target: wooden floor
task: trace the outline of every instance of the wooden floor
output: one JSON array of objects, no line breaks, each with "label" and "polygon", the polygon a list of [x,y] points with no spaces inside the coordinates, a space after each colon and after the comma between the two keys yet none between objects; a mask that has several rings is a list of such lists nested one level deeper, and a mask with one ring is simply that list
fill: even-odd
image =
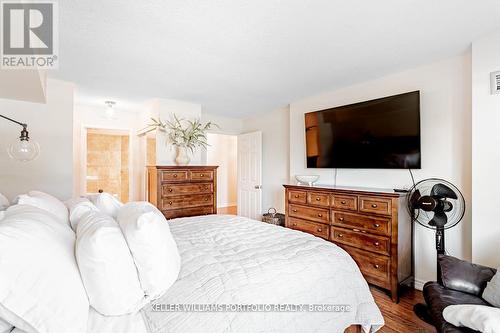
[{"label": "wooden floor", "polygon": [[228,207],[221,207],[217,209],[217,213],[220,214],[225,214],[236,215],[237,213],[237,206],[230,206]]},{"label": "wooden floor", "polygon": [[374,287],[370,287],[371,291],[377,304],[382,312],[385,322],[385,326],[378,331],[382,333],[418,333],[436,333],[434,327],[420,320],[413,312],[413,305],[417,303],[424,303],[423,299],[422,292],[414,289],[406,289],[401,292],[400,302],[396,304],[392,302],[390,297],[383,291]]}]

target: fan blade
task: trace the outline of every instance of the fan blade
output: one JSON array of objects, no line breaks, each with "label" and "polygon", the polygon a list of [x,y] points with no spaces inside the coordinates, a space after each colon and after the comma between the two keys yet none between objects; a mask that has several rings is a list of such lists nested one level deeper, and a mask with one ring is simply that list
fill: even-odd
[{"label": "fan blade", "polygon": [[429,225],[439,227],[444,227],[444,226],[448,221],[447,215],[442,211],[437,211],[434,213],[434,217],[428,223]]},{"label": "fan blade", "polygon": [[410,201],[410,203],[413,209],[418,209],[418,208],[417,204],[421,196],[420,191],[417,189],[416,189],[411,196]]},{"label": "fan blade", "polygon": [[457,194],[449,187],[443,184],[440,183],[433,186],[430,193],[431,196],[441,198],[445,198],[458,199]]}]

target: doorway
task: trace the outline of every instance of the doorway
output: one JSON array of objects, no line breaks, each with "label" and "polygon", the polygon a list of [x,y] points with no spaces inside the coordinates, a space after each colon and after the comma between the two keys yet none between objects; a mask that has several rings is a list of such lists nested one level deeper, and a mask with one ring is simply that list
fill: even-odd
[{"label": "doorway", "polygon": [[209,145],[207,148],[207,165],[218,165],[219,167],[217,171],[217,200],[218,214],[226,214],[237,215],[237,135],[230,135],[214,133],[207,133],[207,141]]},{"label": "doorway", "polygon": [[129,159],[130,145],[129,135],[128,131],[87,128],[86,135],[86,154],[85,170],[86,194],[102,192],[107,192],[117,197],[120,201],[125,203],[129,201],[130,185]]}]

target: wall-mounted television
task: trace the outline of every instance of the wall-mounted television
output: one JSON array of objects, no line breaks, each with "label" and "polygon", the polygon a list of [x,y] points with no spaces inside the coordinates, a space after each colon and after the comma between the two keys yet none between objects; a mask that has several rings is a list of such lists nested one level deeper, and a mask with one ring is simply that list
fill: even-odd
[{"label": "wall-mounted television", "polygon": [[363,102],[312,112],[305,114],[306,148],[307,168],[356,168],[379,169],[401,169],[406,168],[417,169],[421,168],[420,115],[420,91],[406,93]]}]

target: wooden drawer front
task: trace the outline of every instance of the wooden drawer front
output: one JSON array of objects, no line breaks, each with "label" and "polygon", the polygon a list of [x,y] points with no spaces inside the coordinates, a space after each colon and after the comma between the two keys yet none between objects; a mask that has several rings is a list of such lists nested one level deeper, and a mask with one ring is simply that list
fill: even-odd
[{"label": "wooden drawer front", "polygon": [[202,194],[200,195],[189,195],[179,196],[167,198],[163,198],[161,201],[161,206],[160,210],[167,210],[188,207],[192,207],[206,205],[213,205],[213,194]]},{"label": "wooden drawer front", "polygon": [[360,211],[363,212],[380,214],[387,215],[392,215],[392,203],[391,199],[384,198],[370,197],[360,197]]},{"label": "wooden drawer front", "polygon": [[214,210],[213,206],[203,206],[199,207],[189,208],[173,210],[168,210],[162,211],[162,212],[167,219],[171,219],[179,217],[198,216],[205,215],[214,214]]},{"label": "wooden drawer front", "polygon": [[329,224],[329,210],[320,208],[316,208],[308,207],[293,205],[289,205],[289,215],[293,217],[302,218],[322,223]]},{"label": "wooden drawer front", "polygon": [[295,218],[289,218],[289,226],[290,228],[298,230],[309,233],[322,238],[328,239],[329,233],[329,227],[323,224],[303,220]]},{"label": "wooden drawer front", "polygon": [[188,180],[188,171],[178,170],[173,170],[169,171],[162,171],[161,174],[161,181],[167,182],[171,182],[184,181]]},{"label": "wooden drawer front", "polygon": [[331,231],[330,233],[332,241],[338,242],[355,247],[374,252],[386,255],[389,255],[390,247],[390,243],[389,238],[382,236],[371,235],[364,233],[360,231],[353,231],[345,229],[335,227],[331,227]]},{"label": "wooden drawer front", "polygon": [[199,171],[192,171],[190,172],[191,180],[196,181],[201,181],[205,180],[209,181],[213,180],[214,173],[210,170],[201,170]]},{"label": "wooden drawer front", "polygon": [[213,183],[199,183],[197,184],[170,184],[162,185],[162,197],[174,196],[179,195],[189,194],[206,193],[213,193]]},{"label": "wooden drawer front", "polygon": [[329,195],[327,194],[322,193],[308,192],[307,195],[307,203],[311,205],[321,206],[325,207],[329,207]]},{"label": "wooden drawer front", "polygon": [[367,231],[371,233],[390,236],[391,234],[391,220],[383,217],[380,218],[364,216],[363,215],[346,213],[338,212],[334,212],[333,215],[332,224],[338,226],[349,228],[355,228]]},{"label": "wooden drawer front", "polygon": [[307,196],[306,192],[296,191],[289,191],[288,194],[288,201],[292,203],[295,203],[306,204],[307,200]]},{"label": "wooden drawer front", "polygon": [[346,210],[357,211],[358,205],[358,199],[356,196],[332,195],[331,198],[332,205],[334,208]]},{"label": "wooden drawer front", "polygon": [[390,284],[390,257],[379,255],[347,246],[342,246],[342,248],[348,252],[356,263],[365,277],[367,281],[383,287],[388,287]]}]

